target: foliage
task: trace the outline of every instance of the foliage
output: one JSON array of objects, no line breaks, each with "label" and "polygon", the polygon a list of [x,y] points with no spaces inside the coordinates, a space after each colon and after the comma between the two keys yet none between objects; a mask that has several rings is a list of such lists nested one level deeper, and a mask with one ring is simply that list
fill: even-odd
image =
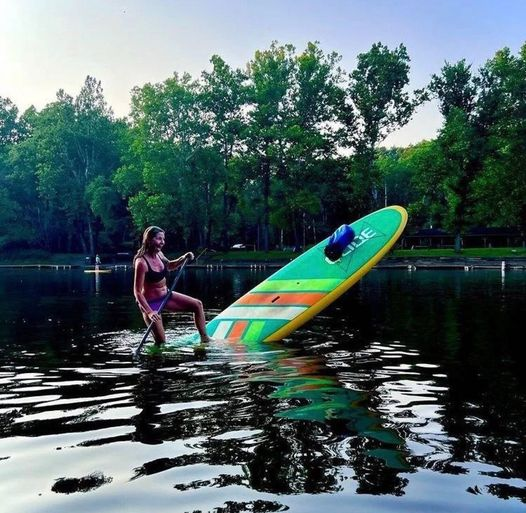
[{"label": "foliage", "polygon": [[23,203],[18,200],[18,194],[17,181],[9,161],[9,153],[12,147],[24,137],[24,124],[18,113],[18,109],[9,99],[0,97],[0,247],[8,247],[13,244],[24,244],[26,240],[32,240],[35,235],[23,221],[24,217]]},{"label": "foliage", "polygon": [[61,91],[57,93],[57,101],[45,107],[40,113],[28,112],[26,116],[26,127],[31,121],[31,136],[17,144],[13,144],[10,153],[10,178],[17,197],[31,215],[24,219],[43,247],[68,250],[81,249],[86,253],[94,253],[97,242],[97,229],[99,220],[91,208],[85,194],[92,181],[101,176],[110,177],[119,160],[116,143],[117,133],[111,110],[106,105],[100,83],[88,76],[79,94],[75,99]]},{"label": "foliage", "polygon": [[437,165],[434,169],[439,177],[443,202],[441,206],[444,213],[444,226],[455,233],[455,249],[459,253],[461,245],[461,234],[470,222],[471,209],[473,204],[473,183],[481,169],[483,148],[485,142],[475,107],[478,99],[478,80],[473,77],[470,67],[462,60],[453,65],[446,63],[443,67],[440,75],[433,75],[429,87],[430,93],[439,100],[440,109],[444,116],[444,123],[437,139]]},{"label": "foliage", "polygon": [[[38,111],[32,107],[22,114],[8,98],[0,98],[0,248],[92,253],[130,248],[145,227],[154,223],[167,229],[173,250],[189,246],[224,249],[241,242],[266,250],[278,247],[305,247],[328,235],[334,227],[382,206],[397,203],[409,208],[411,229],[433,227],[454,231],[458,245],[463,232],[476,225],[526,227],[526,44],[515,56],[505,47],[477,71],[464,60],[445,64],[422,92],[409,90],[410,58],[403,43],[392,49],[379,42],[357,56],[356,68],[349,73],[341,68],[341,56],[323,51],[318,42],[309,42],[303,50],[274,42],[266,49],[257,51],[244,69],[234,69],[218,55],[211,56],[210,67],[197,78],[175,73],[160,83],[140,85],[132,90],[130,117],[117,121],[105,100],[101,83],[89,75],[76,98],[60,90],[55,101]],[[422,101],[436,99],[444,120],[436,138],[404,148],[381,148],[385,136],[406,124]]]},{"label": "foliage", "polygon": [[370,51],[358,55],[358,63],[356,68],[350,75],[347,96],[352,114],[346,116],[346,127],[350,145],[354,150],[351,171],[354,192],[355,210],[357,214],[362,214],[380,205],[380,178],[374,165],[375,150],[378,144],[392,131],[406,124],[410,119],[416,107],[424,98],[422,91],[416,91],[413,100],[406,89],[409,80],[409,58],[405,46],[401,45],[393,50],[380,43],[373,45]]},{"label": "foliage", "polygon": [[[230,238],[235,227],[235,217],[236,190],[233,184],[235,177],[232,173],[231,161],[242,151],[242,136],[245,125],[245,117],[244,108],[248,100],[247,75],[240,70],[233,70],[221,57],[214,55],[211,60],[213,68],[212,72],[203,72],[199,99],[206,121],[208,132],[208,143],[222,160],[221,164],[216,166],[217,177],[221,184],[221,210],[214,217],[220,231],[220,245],[225,248],[229,247]],[[207,232],[206,246],[211,246],[211,225]]]},{"label": "foliage", "polygon": [[475,220],[480,223],[494,223],[500,225],[516,225],[526,228],[526,47],[525,43],[516,57],[506,48],[498,52],[493,59],[489,60],[481,71],[481,84],[480,117],[487,131],[487,147],[483,169],[474,184],[474,194],[476,201]]}]

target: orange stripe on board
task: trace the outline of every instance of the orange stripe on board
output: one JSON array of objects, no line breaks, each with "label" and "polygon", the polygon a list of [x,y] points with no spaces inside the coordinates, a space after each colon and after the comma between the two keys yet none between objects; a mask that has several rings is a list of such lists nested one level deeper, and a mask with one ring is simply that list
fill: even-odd
[{"label": "orange stripe on board", "polygon": [[312,305],[316,303],[326,295],[326,293],[318,293],[314,292],[308,293],[302,293],[275,292],[271,293],[252,293],[242,297],[234,304],[238,305],[242,304],[257,305],[280,305]]},{"label": "orange stripe on board", "polygon": [[248,324],[248,321],[244,320],[242,321],[236,321],[233,326],[229,334],[228,333],[228,338],[232,339],[236,338],[240,338],[245,330]]}]

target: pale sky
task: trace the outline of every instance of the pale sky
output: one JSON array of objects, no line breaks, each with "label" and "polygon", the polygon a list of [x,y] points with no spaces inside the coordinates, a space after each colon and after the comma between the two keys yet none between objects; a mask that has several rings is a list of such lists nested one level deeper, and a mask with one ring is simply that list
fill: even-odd
[{"label": "pale sky", "polygon": [[[526,40],[526,0],[180,0],[0,0],[0,96],[11,98],[21,111],[33,104],[38,110],[54,100],[58,90],[63,89],[72,96],[77,95],[88,74],[102,81],[106,99],[119,117],[129,113],[130,90],[135,86],[163,81],[175,72],[188,72],[197,78],[202,71],[210,68],[209,58],[218,53],[231,67],[244,67],[256,51],[268,48],[271,42],[292,43],[301,52],[309,41],[319,41],[324,52],[337,51],[342,57],[342,67],[349,72],[355,67],[357,54],[368,51],[373,43],[381,41],[392,49],[402,43],[406,46],[411,60],[411,88],[425,87],[433,73],[439,73],[445,61],[453,63],[463,58],[476,70],[498,50],[508,46],[515,55]],[[409,124],[389,137],[386,144],[406,145],[434,137],[441,122],[441,117],[434,103],[420,109]]]}]

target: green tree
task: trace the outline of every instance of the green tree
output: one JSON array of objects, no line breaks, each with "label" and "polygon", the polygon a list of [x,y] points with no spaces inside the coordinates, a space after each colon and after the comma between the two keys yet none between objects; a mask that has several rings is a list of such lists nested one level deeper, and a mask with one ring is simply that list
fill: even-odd
[{"label": "green tree", "polygon": [[20,147],[25,144],[31,130],[31,121],[34,117],[34,108],[29,109],[20,117],[18,109],[9,99],[0,97],[0,246],[17,245],[30,246],[34,244],[38,234],[36,227],[35,216],[38,209],[34,171],[34,166],[29,174],[24,171],[28,168],[17,165],[17,157]]},{"label": "green tree", "polygon": [[10,148],[16,139],[18,112],[17,107],[7,98],[0,97],[0,228],[0,246],[9,243],[14,230],[12,228],[16,219],[18,211],[18,206],[9,193],[7,176],[9,172],[7,165],[7,155]]},{"label": "green tree", "polygon": [[[329,196],[335,196],[335,190],[324,186],[327,182],[326,171],[327,163],[337,155],[337,131],[338,111],[343,107],[345,95],[341,86],[342,80],[342,72],[338,65],[341,56],[333,52],[326,56],[316,43],[308,43],[306,49],[294,58],[293,67],[290,116],[285,126],[283,152],[277,175],[279,187],[275,187],[274,202],[274,218],[282,229],[292,227],[295,247],[306,246],[307,224],[312,230],[313,243],[316,238],[316,227],[315,218],[321,211]],[[339,189],[344,180],[344,175],[332,184]]]},{"label": "green tree", "polygon": [[358,55],[358,63],[356,69],[351,72],[347,91],[348,107],[342,110],[342,121],[347,131],[347,143],[354,151],[351,172],[354,194],[353,200],[355,204],[357,213],[363,213],[378,205],[380,200],[379,190],[381,186],[379,177],[374,166],[375,151],[378,144],[392,131],[406,124],[410,119],[416,107],[424,99],[423,92],[417,91],[412,99],[406,88],[409,82],[409,56],[403,44],[392,50],[381,43],[375,43],[369,51]]},{"label": "green tree", "polygon": [[[16,229],[10,238],[13,243],[22,246],[32,246],[50,248],[48,235],[52,216],[50,211],[39,196],[36,172],[37,166],[37,154],[33,139],[30,137],[12,146],[9,152],[7,161],[9,170],[5,182],[5,192],[9,191],[9,195],[14,203],[14,212],[16,212]],[[8,225],[0,222],[0,225],[8,229]]]},{"label": "green tree", "polygon": [[384,206],[391,204],[397,204],[407,206],[416,199],[412,183],[412,175],[411,170],[405,163],[402,158],[404,152],[403,148],[380,148],[376,150],[375,165],[378,175],[381,179],[384,185]]},{"label": "green tree", "polygon": [[18,115],[19,111],[15,104],[8,98],[0,97],[0,151],[4,152],[8,145],[16,143],[20,139],[22,134],[21,125]]},{"label": "green tree", "polygon": [[112,248],[121,246],[127,242],[132,231],[131,221],[128,214],[126,203],[118,192],[114,184],[111,179],[105,176],[98,176],[86,187],[86,197],[91,210],[96,217],[101,222],[104,229],[99,236],[99,245],[108,248]]},{"label": "green tree", "polygon": [[291,113],[291,95],[294,63],[294,47],[290,45],[280,46],[274,41],[270,48],[264,51],[257,51],[253,59],[248,66],[248,75],[250,80],[249,93],[249,118],[246,141],[249,152],[257,158],[257,168],[254,176],[248,178],[255,179],[260,176],[263,202],[262,237],[262,245],[264,250],[268,252],[270,240],[270,208],[271,184],[276,171],[283,158],[283,151],[286,137],[285,133]]},{"label": "green tree", "polygon": [[470,65],[466,63],[464,58],[455,64],[445,63],[441,70],[441,75],[434,74],[430,83],[429,88],[434,97],[438,98],[440,111],[446,120],[453,109],[456,108],[466,113],[470,114],[474,112],[476,104],[476,99],[478,91],[476,81],[473,76]]},{"label": "green tree", "polygon": [[484,134],[477,115],[476,108],[478,91],[477,82],[469,66],[462,60],[453,65],[446,63],[443,67],[440,75],[433,75],[429,88],[432,95],[438,99],[444,118],[444,124],[437,139],[442,154],[443,176],[442,185],[445,189],[447,208],[445,226],[455,232],[455,251],[461,251],[461,235],[471,221],[473,201],[473,183],[482,166],[482,160],[484,141]]},{"label": "green tree", "polygon": [[485,152],[484,165],[474,184],[475,208],[476,221],[490,225],[503,226],[513,225],[522,227],[523,234],[526,228],[526,98],[524,92],[526,88],[526,43],[515,57],[508,48],[501,49],[480,71],[480,98],[478,104],[478,116],[487,133],[487,147]]},{"label": "green tree", "polygon": [[412,199],[408,204],[408,209],[412,225],[423,227],[443,226],[447,210],[447,190],[445,186],[445,179],[443,154],[436,139],[429,141],[423,141],[415,145],[410,146],[402,151],[400,158],[400,164],[410,172],[410,188]]},{"label": "green tree", "polygon": [[141,179],[138,188],[129,199],[129,207],[136,229],[140,231],[150,224],[160,225],[188,240],[191,221],[186,210],[184,177],[190,173],[188,161],[197,142],[196,133],[196,126],[198,122],[198,110],[196,106],[196,85],[189,74],[175,75],[162,83],[135,88],[132,95],[132,134],[134,138],[131,148],[131,154],[127,160],[126,173],[132,173],[128,178],[128,183]]},{"label": "green tree", "polygon": [[221,155],[222,165],[220,171],[222,186],[222,205],[220,213],[220,220],[221,230],[220,239],[222,247],[228,248],[232,225],[231,219],[236,203],[236,191],[232,189],[233,181],[230,164],[235,155],[241,151],[243,130],[246,122],[244,110],[247,100],[247,88],[246,84],[247,76],[240,70],[234,70],[220,57],[215,55],[210,59],[213,67],[212,72],[202,72],[200,102],[209,130],[210,145]]},{"label": "green tree", "polygon": [[135,227],[139,231],[149,224],[158,224],[173,232],[184,240],[185,245],[204,245],[211,240],[211,232],[215,215],[211,206],[215,203],[220,175],[218,159],[212,155],[208,140],[210,131],[199,102],[199,85],[189,74],[175,75],[157,85],[148,84],[134,90],[132,98],[132,124],[130,149],[114,179],[121,193],[128,195],[129,207]]},{"label": "green tree", "polygon": [[90,184],[100,176],[109,178],[119,162],[119,151],[118,136],[112,111],[106,104],[100,82],[88,76],[78,96],[74,99],[61,90],[57,95],[57,101],[45,107],[37,117],[31,138],[33,148],[36,154],[36,166],[37,186],[40,197],[54,213],[56,236],[61,246],[65,243],[65,250],[78,249],[77,240],[82,252],[94,254],[96,250],[98,232],[101,228],[100,221],[92,210],[86,193]]}]

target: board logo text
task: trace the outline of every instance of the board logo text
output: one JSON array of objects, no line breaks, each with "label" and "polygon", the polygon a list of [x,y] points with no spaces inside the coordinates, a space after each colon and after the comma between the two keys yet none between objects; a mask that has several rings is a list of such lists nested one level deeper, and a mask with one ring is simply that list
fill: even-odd
[{"label": "board logo text", "polygon": [[356,238],[354,239],[352,243],[348,245],[346,249],[342,255],[342,257],[347,255],[351,253],[359,247],[366,243],[366,242],[378,234],[370,228],[364,228]]}]

